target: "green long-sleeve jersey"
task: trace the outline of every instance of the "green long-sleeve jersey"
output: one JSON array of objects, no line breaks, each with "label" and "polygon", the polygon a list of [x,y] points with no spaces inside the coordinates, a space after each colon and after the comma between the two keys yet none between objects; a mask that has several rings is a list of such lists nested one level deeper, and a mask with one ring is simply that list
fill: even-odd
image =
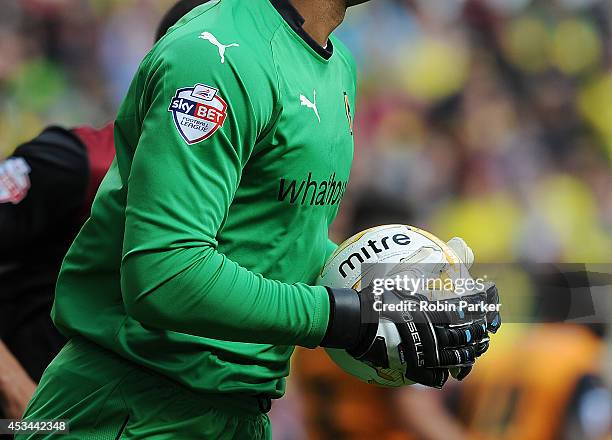
[{"label": "green long-sleeve jersey", "polygon": [[294,345],[314,347],[321,342],[328,324],[330,304],[325,287],[311,286],[331,249],[327,233],[346,188],[353,155],[352,114],[355,91],[355,67],[349,52],[332,36],[327,50],[318,50],[299,27],[299,17],[285,0],[222,0],[197,7],[170,30],[142,62],[118,114],[115,129],[116,158],[95,199],[91,215],[67,255],[60,274],[53,313],[54,322],[66,336],[80,335],[138,364],[168,376],[199,392],[262,394],[281,397]]}]

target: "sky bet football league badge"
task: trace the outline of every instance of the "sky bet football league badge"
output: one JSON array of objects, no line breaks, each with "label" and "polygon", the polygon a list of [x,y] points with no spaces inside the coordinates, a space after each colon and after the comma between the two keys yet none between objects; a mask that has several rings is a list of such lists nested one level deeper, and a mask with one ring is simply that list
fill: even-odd
[{"label": "sky bet football league badge", "polygon": [[209,138],[223,125],[227,115],[227,104],[219,95],[218,89],[202,84],[198,84],[193,87],[178,89],[175,96],[172,101],[168,110],[173,114],[174,122],[178,131],[185,141],[190,145],[200,142]]}]

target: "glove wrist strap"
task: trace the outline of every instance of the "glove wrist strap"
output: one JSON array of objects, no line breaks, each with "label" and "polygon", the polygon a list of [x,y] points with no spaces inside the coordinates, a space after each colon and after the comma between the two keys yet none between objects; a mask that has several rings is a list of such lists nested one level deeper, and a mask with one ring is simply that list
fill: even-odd
[{"label": "glove wrist strap", "polygon": [[323,347],[345,349],[352,355],[359,355],[367,351],[375,338],[378,327],[378,313],[374,311],[373,305],[374,297],[368,292],[357,293],[354,289],[335,289],[327,287],[330,300],[330,317],[326,333],[320,345]]},{"label": "glove wrist strap", "polygon": [[327,348],[337,348],[346,349],[358,344],[359,330],[361,320],[360,301],[358,294],[352,289],[334,289],[327,287],[330,303],[330,315],[326,333],[320,345]]}]

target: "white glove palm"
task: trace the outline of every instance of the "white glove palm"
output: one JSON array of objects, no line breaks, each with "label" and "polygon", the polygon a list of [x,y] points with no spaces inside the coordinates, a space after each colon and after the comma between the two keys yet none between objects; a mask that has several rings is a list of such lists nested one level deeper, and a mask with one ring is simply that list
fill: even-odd
[{"label": "white glove palm", "polygon": [[458,237],[455,237],[447,242],[448,246],[453,250],[466,267],[468,269],[470,269],[474,262],[474,255],[472,250],[466,243],[463,239]]}]

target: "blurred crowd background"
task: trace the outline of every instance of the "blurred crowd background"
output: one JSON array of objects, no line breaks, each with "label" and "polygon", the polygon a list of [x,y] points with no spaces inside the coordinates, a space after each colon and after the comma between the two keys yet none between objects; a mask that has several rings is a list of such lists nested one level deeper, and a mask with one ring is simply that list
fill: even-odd
[{"label": "blurred crowd background", "polygon": [[[356,152],[351,184],[333,233],[339,241],[377,220],[379,211],[400,221],[417,225],[448,239],[456,235],[466,238],[480,262],[517,262],[610,263],[612,251],[612,2],[604,0],[377,0],[351,10],[337,35],[353,50],[360,70],[356,125]],[[7,155],[20,143],[34,137],[49,123],[71,126],[87,123],[99,126],[112,119],[140,60],[151,46],[158,20],[173,0],[2,0],[0,18],[0,157]],[[296,361],[297,379],[291,381],[289,399],[275,414],[278,438],[298,438],[311,431],[308,423],[318,423],[341,438],[337,421],[324,419],[316,405],[333,402],[329,387],[338,378],[323,368],[325,356],[300,353]],[[327,418],[359,419],[360,411],[389,404],[379,392],[368,390],[361,405],[327,409]],[[515,341],[526,328],[503,330],[510,342],[491,348],[499,372],[514,365],[501,352],[525,350]],[[602,346],[589,352],[589,362],[578,372],[605,377],[610,368]],[[502,393],[485,407],[494,413],[510,401],[517,396]],[[563,339],[585,347],[579,336],[582,328],[565,326]],[[551,427],[567,416],[560,408],[558,413],[540,415]],[[482,438],[505,438],[499,426],[483,428]],[[544,391],[545,401],[570,397],[570,392],[553,396]],[[445,409],[455,400],[457,393],[445,393]],[[524,287],[515,279],[505,292]],[[345,393],[354,393],[360,385],[350,382]],[[584,355],[570,350],[563,355],[573,358]],[[549,359],[550,369],[555,370],[554,350]],[[512,438],[561,438],[557,437],[520,437],[515,430]],[[592,412],[602,411],[600,399]],[[470,426],[470,414],[460,422]],[[505,412],[498,420],[512,420]],[[474,421],[468,430],[479,431]]]},{"label": "blurred crowd background", "polygon": [[[345,212],[350,213],[351,203],[365,192],[379,192],[406,206],[413,215],[413,221],[443,235],[460,232],[476,250],[480,261],[507,261],[522,257],[545,261],[609,261],[612,208],[610,164],[612,149],[612,71],[611,2],[588,0],[435,0],[407,1],[377,0],[351,11],[338,34],[354,52],[360,68],[360,87],[356,126],[356,161]],[[3,0],[0,27],[0,154],[7,156],[18,143],[34,137],[47,123],[102,125],[113,117],[140,60],[150,48],[157,21],[173,0]],[[579,235],[582,245],[576,247],[575,237]]]}]

